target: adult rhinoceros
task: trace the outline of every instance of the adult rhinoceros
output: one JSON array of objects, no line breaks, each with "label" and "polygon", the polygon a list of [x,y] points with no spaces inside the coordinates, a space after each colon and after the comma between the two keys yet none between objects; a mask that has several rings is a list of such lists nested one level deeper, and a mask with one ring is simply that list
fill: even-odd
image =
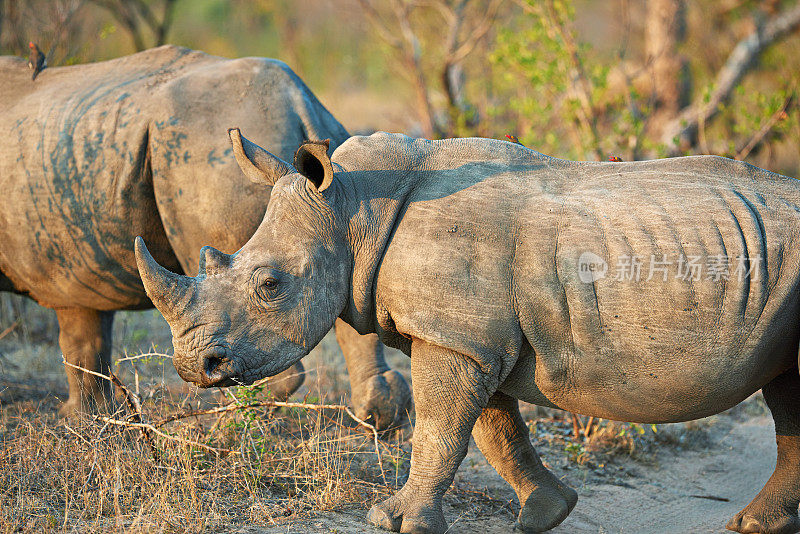
[{"label": "adult rhinoceros", "polygon": [[[68,363],[104,373],[109,369],[113,310],[150,308],[136,268],[132,241],[136,235],[146,236],[157,259],[172,268],[192,272],[201,246],[210,242],[229,252],[238,249],[258,227],[270,197],[269,188],[252,184],[239,170],[224,134],[224,125],[238,120],[259,133],[276,153],[288,155],[305,139],[331,138],[338,146],[349,134],[290,69],[279,61],[260,58],[229,60],[178,47],[166,46],[102,63],[47,69],[32,83],[25,61],[12,57],[0,57],[0,130],[3,136],[0,171],[0,288],[26,294],[45,306],[56,309],[60,328],[59,343]],[[402,377],[386,366],[377,336],[360,336],[340,322],[336,330],[351,374],[355,407],[362,416],[373,415],[378,426],[385,427],[401,419],[410,395]],[[67,367],[71,395],[60,411],[65,414],[79,407],[83,397],[103,404],[110,394],[109,383]],[[283,381],[283,394],[290,393],[302,381],[301,366],[292,373],[301,379]]]},{"label": "adult rhinoceros", "polygon": [[[205,247],[198,278],[176,275],[157,265],[138,239],[137,258],[147,292],[173,326],[176,365],[183,378],[202,384],[210,368],[217,382],[254,380],[283,370],[305,355],[339,316],[362,333],[373,332],[410,355],[417,418],[409,480],[398,493],[370,510],[369,521],[396,532],[445,532],[441,500],[465,454],[471,432],[490,463],[514,487],[522,506],[518,522],[528,533],[549,529],[565,519],[577,497],[542,466],[520,416],[517,399],[603,418],[653,423],[692,420],[727,409],[761,388],[775,420],[778,454],[776,470],[757,497],[727,525],[738,532],[797,532],[800,491],[800,377],[798,370],[800,282],[800,182],[738,162],[707,156],[629,163],[588,163],[557,160],[512,143],[480,139],[430,141],[385,134],[350,138],[328,159],[325,144],[302,144],[291,166],[233,133],[234,151],[246,172],[274,190],[265,218],[251,239],[233,256]],[[719,265],[730,258],[728,271]]]}]

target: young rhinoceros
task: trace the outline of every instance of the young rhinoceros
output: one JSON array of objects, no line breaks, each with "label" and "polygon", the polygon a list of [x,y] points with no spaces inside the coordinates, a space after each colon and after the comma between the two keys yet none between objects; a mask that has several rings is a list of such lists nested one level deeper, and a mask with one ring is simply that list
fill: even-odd
[{"label": "young rhinoceros", "polygon": [[631,163],[588,163],[557,160],[512,143],[481,139],[430,141],[383,133],[349,139],[328,158],[325,145],[308,143],[298,148],[293,167],[233,133],[234,153],[247,174],[274,186],[266,216],[254,236],[233,256],[206,247],[199,277],[176,276],[157,265],[139,239],[136,258],[148,293],[158,308],[168,311],[175,340],[175,364],[185,379],[201,383],[208,374],[220,380],[248,382],[282,371],[308,352],[339,316],[362,333],[377,332],[383,341],[410,354],[417,417],[409,479],[395,496],[371,508],[370,522],[400,532],[445,532],[441,500],[467,450],[470,432],[491,464],[514,488],[522,505],[518,525],[527,532],[547,530],[561,522],[576,504],[576,495],[544,468],[529,440],[517,400],[603,418],[650,423],[686,421],[728,409],[761,388],[775,420],[778,454],[776,470],[762,491],[727,527],[740,532],[797,532],[800,491],[800,377],[798,367],[800,264],[800,182],[738,162],[707,156]]}]

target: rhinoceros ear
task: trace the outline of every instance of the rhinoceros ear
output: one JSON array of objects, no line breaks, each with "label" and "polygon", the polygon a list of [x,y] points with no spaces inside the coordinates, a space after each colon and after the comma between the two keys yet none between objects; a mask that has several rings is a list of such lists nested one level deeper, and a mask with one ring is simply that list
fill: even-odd
[{"label": "rhinoceros ear", "polygon": [[266,150],[242,136],[239,128],[230,128],[228,132],[232,145],[234,155],[238,164],[247,177],[253,182],[271,186],[283,176],[296,172],[292,166]]},{"label": "rhinoceros ear", "polygon": [[322,141],[307,141],[302,144],[295,153],[294,162],[294,166],[298,172],[307,178],[320,193],[329,187],[333,180],[334,173],[331,160],[327,153],[331,141],[327,139]]}]

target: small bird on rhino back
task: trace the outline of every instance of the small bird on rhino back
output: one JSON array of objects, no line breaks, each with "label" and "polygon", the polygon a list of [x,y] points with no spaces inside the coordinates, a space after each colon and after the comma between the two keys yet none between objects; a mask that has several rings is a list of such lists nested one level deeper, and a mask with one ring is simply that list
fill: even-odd
[{"label": "small bird on rhino back", "polygon": [[47,67],[45,56],[34,42],[29,42],[30,53],[28,66],[33,70],[32,80],[35,80],[39,73]]}]

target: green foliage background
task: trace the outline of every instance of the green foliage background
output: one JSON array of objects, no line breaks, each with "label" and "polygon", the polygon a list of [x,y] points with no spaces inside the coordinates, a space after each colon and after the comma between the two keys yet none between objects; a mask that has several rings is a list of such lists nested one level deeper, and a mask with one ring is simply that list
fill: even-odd
[{"label": "green foliage background", "polygon": [[[627,160],[670,155],[654,126],[653,114],[657,112],[648,78],[644,39],[648,3],[643,0],[592,2],[588,0],[506,0],[496,14],[490,29],[458,66],[463,70],[463,105],[449,105],[441,74],[445,27],[444,10],[464,5],[464,34],[480,22],[492,0],[414,2],[406,0],[176,0],[167,42],[227,57],[264,56],[286,60],[351,131],[391,130],[416,135],[476,135],[500,138],[512,133],[529,147],[559,157],[575,159],[605,159],[611,155]],[[764,51],[714,117],[703,125],[697,139],[678,153],[713,153],[733,157],[740,156],[757,165],[794,176],[800,176],[800,113],[795,95],[800,85],[800,37],[796,31]],[[135,52],[132,39],[108,6],[116,0],[0,0],[0,53],[24,55],[28,38],[50,51],[51,66],[103,60]],[[685,4],[685,35],[676,52],[687,62],[688,99],[698,103],[713,90],[715,77],[733,49],[755,26],[798,5],[797,0],[743,1],[687,0]],[[389,33],[402,35],[392,8],[405,5],[418,50],[425,88],[415,87],[407,58],[387,44],[364,11],[364,4],[374,5],[377,14],[384,15]],[[743,150],[759,129],[785,106],[787,110],[750,152]],[[436,129],[426,131],[419,94],[429,101]],[[166,0],[140,0],[158,14]],[[58,22],[59,13],[74,9],[71,20]],[[152,45],[155,35],[145,32],[145,40]],[[12,25],[10,12],[22,14]]]}]

